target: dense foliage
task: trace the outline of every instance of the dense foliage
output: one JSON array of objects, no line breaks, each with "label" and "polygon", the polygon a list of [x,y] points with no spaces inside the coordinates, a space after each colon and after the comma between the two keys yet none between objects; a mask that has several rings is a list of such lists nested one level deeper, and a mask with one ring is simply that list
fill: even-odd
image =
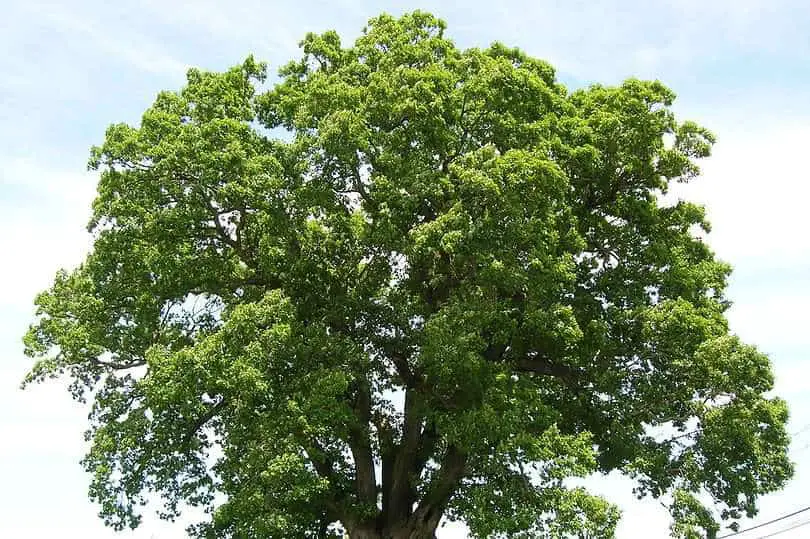
[{"label": "dense foliage", "polygon": [[432,538],[441,519],[464,520],[475,537],[612,537],[620,512],[608,502],[572,485],[570,478],[617,470],[637,480],[639,495],[659,497],[672,507],[674,536],[715,537],[722,520],[755,514],[757,497],[781,487],[791,475],[784,401],[770,396],[773,379],[768,358],[728,333],[724,290],[729,271],[700,238],[708,228],[702,206],[662,201],[669,185],[697,177],[696,159],[708,156],[713,136],[692,122],[677,122],[670,108],[674,94],[658,82],[632,81],[568,92],[548,64],[500,44],[461,51],[445,35],[444,23],[423,12],[400,17],[378,16],[352,46],[344,46],[334,31],[305,37],[302,58],[283,67],[277,84],[265,86],[265,66],[251,59],[222,74],[192,69],[181,92],[161,92],[138,126],[112,125],[90,162],[101,174],[90,227],[95,246],[81,267],[57,274],[53,287],[37,297],[38,317],[26,338],[26,351],[37,360],[28,382],[66,374],[76,398],[91,400],[90,450],[83,464],[92,475],[91,493],[107,523],[117,529],[138,524],[140,506],[157,492],[165,502],[164,518],[172,518],[187,504],[209,507],[211,518],[190,529],[197,537],[277,537]]}]

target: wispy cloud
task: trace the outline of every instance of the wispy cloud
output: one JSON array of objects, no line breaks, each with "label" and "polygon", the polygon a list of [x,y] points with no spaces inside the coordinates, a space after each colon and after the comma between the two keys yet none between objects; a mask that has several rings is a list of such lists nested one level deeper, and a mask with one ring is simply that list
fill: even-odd
[{"label": "wispy cloud", "polygon": [[[746,127],[738,131],[720,119],[720,137],[713,156],[703,164],[703,177],[680,190],[681,195],[705,203],[714,228],[708,238],[721,255],[733,261],[748,264],[765,264],[773,269],[775,264],[804,264],[810,266],[810,236],[802,232],[808,229],[807,201],[810,196],[810,178],[806,166],[806,141],[810,139],[810,124],[796,125],[792,122],[779,125],[764,125],[756,120],[756,115],[740,109],[737,123]],[[745,120],[752,120],[747,126]]]},{"label": "wispy cloud", "polygon": [[63,170],[39,164],[32,160],[0,156],[3,167],[0,171],[0,225],[5,232],[0,237],[0,252],[4,253],[4,263],[0,265],[0,282],[9,284],[0,295],[0,313],[28,316],[30,302],[35,294],[49,285],[55,270],[61,266],[71,266],[79,263],[89,247],[89,236],[83,228],[89,217],[89,207],[94,195],[96,179],[90,174]]},{"label": "wispy cloud", "polygon": [[106,55],[114,58],[134,69],[153,74],[175,76],[184,73],[189,66],[168,53],[166,45],[156,42],[144,35],[121,25],[109,25],[109,21],[102,21],[70,10],[63,4],[50,4],[44,9],[33,3],[27,4],[30,16],[36,16],[67,41],[82,43],[82,49],[90,55]]}]

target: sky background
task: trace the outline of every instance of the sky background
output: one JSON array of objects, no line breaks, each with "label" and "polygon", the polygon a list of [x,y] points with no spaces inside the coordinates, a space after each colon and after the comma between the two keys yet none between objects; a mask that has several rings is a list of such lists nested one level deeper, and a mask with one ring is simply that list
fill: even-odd
[{"label": "sky background", "polygon": [[[0,537],[183,538],[184,523],[166,524],[149,515],[140,530],[118,534],[104,528],[85,495],[89,479],[79,466],[87,410],[72,401],[60,382],[20,391],[18,386],[29,364],[21,352],[21,338],[31,318],[33,296],[48,285],[56,269],[78,264],[89,246],[85,228],[97,178],[84,171],[90,146],[101,142],[107,124],[122,121],[135,123],[159,90],[180,88],[189,65],[218,70],[240,62],[249,52],[270,63],[271,71],[297,55],[297,43],[307,31],[338,30],[345,39],[354,39],[369,18],[383,11],[396,14],[415,9],[427,9],[449,22],[448,34],[461,46],[485,46],[497,39],[553,63],[561,80],[574,88],[595,82],[613,84],[631,76],[660,79],[680,95],[675,107],[682,119],[694,119],[718,134],[714,156],[703,165],[704,175],[680,194],[707,204],[714,228],[709,240],[720,256],[736,267],[728,294],[735,303],[729,314],[733,331],[771,355],[777,378],[777,392],[792,404],[791,432],[798,432],[791,452],[798,465],[796,478],[784,492],[762,500],[759,523],[810,504],[810,364],[805,360],[810,343],[807,309],[810,304],[810,228],[808,224],[810,111],[810,3],[805,0],[562,1],[366,2],[358,0],[323,1],[88,1],[56,2],[0,0],[0,211],[0,475]],[[591,487],[621,505],[625,515],[617,534],[620,539],[668,537],[668,513],[655,502],[635,502],[628,481],[612,477],[592,480]],[[736,537],[754,539],[805,521],[810,513]],[[463,528],[449,526],[438,535],[442,539],[466,538]],[[807,537],[810,526],[778,535],[783,539]]]}]

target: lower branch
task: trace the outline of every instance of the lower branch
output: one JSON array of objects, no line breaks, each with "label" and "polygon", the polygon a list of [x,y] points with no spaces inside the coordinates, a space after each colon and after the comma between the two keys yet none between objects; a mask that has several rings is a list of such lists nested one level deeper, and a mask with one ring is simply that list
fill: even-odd
[{"label": "lower branch", "polygon": [[464,475],[467,463],[467,455],[455,445],[449,445],[441,464],[440,468],[424,496],[409,520],[410,535],[406,537],[414,539],[428,539],[434,537],[435,531],[451,498],[456,491]]},{"label": "lower branch", "polygon": [[568,366],[553,363],[543,358],[530,358],[526,357],[518,359],[514,362],[515,370],[522,372],[526,372],[555,377],[566,381],[570,381],[576,378],[579,374],[578,370]]}]

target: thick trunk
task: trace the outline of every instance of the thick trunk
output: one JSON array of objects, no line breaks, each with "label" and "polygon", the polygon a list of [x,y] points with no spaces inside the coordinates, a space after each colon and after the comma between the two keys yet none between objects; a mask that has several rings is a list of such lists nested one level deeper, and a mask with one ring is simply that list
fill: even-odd
[{"label": "thick trunk", "polygon": [[372,529],[356,529],[351,531],[348,535],[349,539],[382,539],[382,535],[379,531]]},{"label": "thick trunk", "polygon": [[405,526],[385,531],[381,531],[375,528],[360,528],[350,531],[348,535],[349,539],[435,539],[435,532],[438,525],[438,518],[434,522],[432,518],[429,522],[424,522],[417,526]]},{"label": "thick trunk", "polygon": [[435,530],[406,530],[400,533],[395,532],[384,539],[436,539]]},{"label": "thick trunk", "polygon": [[349,527],[348,535],[349,539],[436,539],[435,534],[442,516],[442,511],[434,508],[421,508],[407,518],[385,527],[378,521],[377,526],[370,523]]},{"label": "thick trunk", "polygon": [[435,532],[438,526],[439,518],[424,521],[418,524],[394,530],[384,536],[384,539],[435,539]]},{"label": "thick trunk", "polygon": [[[441,467],[432,479],[422,499],[414,509],[412,500],[406,505],[392,496],[387,504],[383,504],[385,511],[374,521],[365,520],[348,526],[350,539],[435,539],[435,532],[450,499],[462,479],[467,461],[466,454],[451,444],[447,449],[441,462]],[[403,498],[406,500],[415,494],[412,489],[406,489]],[[396,474],[396,462],[392,471]],[[394,489],[384,489],[384,493]]]}]

